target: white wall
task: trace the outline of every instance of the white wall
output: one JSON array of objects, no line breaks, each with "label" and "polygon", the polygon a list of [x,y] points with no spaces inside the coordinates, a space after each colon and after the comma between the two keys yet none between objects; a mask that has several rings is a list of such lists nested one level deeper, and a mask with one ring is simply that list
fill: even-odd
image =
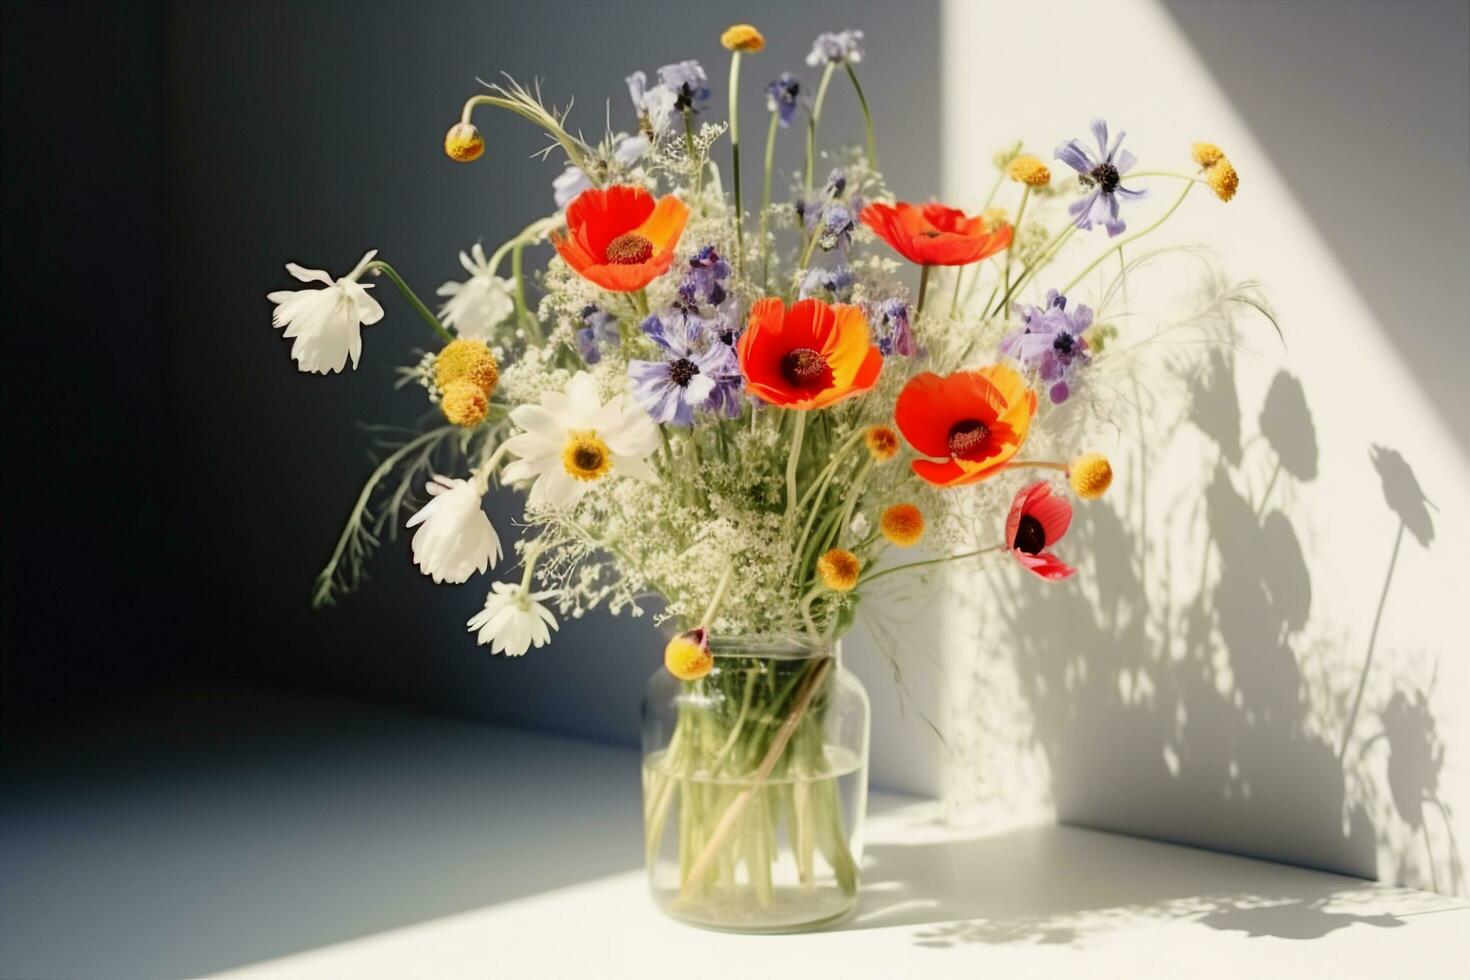
[{"label": "white wall", "polygon": [[[945,3],[945,200],[973,207],[989,188],[993,149],[1019,136],[1042,157],[1098,114],[1126,130],[1143,169],[1189,169],[1188,142],[1207,138],[1225,147],[1242,175],[1240,196],[1227,206],[1202,193],[1161,232],[1157,244],[1209,242],[1232,277],[1262,279],[1285,331],[1285,348],[1262,321],[1243,322],[1237,342],[1205,346],[1178,334],[1139,349],[1140,388],[1123,391],[1125,431],[1106,440],[1119,478],[1107,501],[1082,508],[1066,547],[1083,571],[1074,582],[1056,587],[1004,571],[955,584],[991,597],[979,621],[955,620],[949,712],[955,734],[944,794],[954,807],[1053,808],[1061,819],[1466,894],[1458,843],[1470,836],[1470,631],[1464,609],[1469,400],[1459,373],[1465,365],[1470,84],[1463,3],[1181,3],[1175,16],[1157,2]],[[1132,214],[1139,228],[1171,200],[1178,185],[1165,184]],[[1076,269],[1103,247],[1100,230],[1065,256]],[[1124,344],[1137,344],[1154,326],[1143,317],[1120,322]],[[1156,292],[1186,295],[1178,265],[1153,280]]]}]

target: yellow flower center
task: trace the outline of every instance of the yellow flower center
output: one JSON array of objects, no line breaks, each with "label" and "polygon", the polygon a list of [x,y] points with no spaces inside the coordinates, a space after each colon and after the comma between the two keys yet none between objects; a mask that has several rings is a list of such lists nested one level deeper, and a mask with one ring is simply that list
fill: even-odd
[{"label": "yellow flower center", "polygon": [[443,392],[453,382],[468,381],[480,388],[487,396],[493,393],[499,379],[498,363],[486,344],[482,340],[456,339],[445,346],[436,357],[434,367],[436,385]]},{"label": "yellow flower center", "polygon": [[611,454],[609,448],[593,431],[571,432],[562,454],[562,459],[565,471],[574,478],[580,481],[589,482],[599,480],[611,470]]},{"label": "yellow flower center", "polygon": [[898,436],[891,427],[884,425],[875,425],[868,429],[865,435],[865,444],[872,458],[877,462],[883,462],[892,458],[897,452],[899,447]]},{"label": "yellow flower center", "polygon": [[465,427],[473,427],[484,421],[489,412],[489,399],[481,387],[468,380],[452,381],[443,388],[440,406],[445,418],[453,424]]},{"label": "yellow flower center", "polygon": [[924,534],[925,523],[922,513],[917,506],[910,503],[903,503],[887,508],[881,515],[880,526],[883,537],[898,547],[910,547],[918,543]]},{"label": "yellow flower center", "polygon": [[650,240],[644,236],[636,233],[627,233],[614,238],[605,248],[605,258],[608,263],[622,265],[635,265],[648,261],[653,255],[653,246]]},{"label": "yellow flower center", "polygon": [[721,36],[721,44],[728,50],[754,53],[762,50],[765,44],[763,36],[752,24],[736,24],[728,28]]},{"label": "yellow flower center", "polygon": [[850,592],[857,584],[861,568],[859,561],[854,553],[846,549],[834,548],[825,553],[818,561],[817,570],[822,582],[830,589],[840,592]]},{"label": "yellow flower center", "polygon": [[1078,496],[1084,499],[1097,499],[1104,495],[1111,483],[1113,475],[1109,461],[1103,454],[1093,452],[1080,455],[1070,463],[1068,474],[1069,483]]},{"label": "yellow flower center", "polygon": [[446,154],[452,159],[459,162],[471,162],[477,159],[484,153],[485,141],[475,126],[465,123],[459,123],[450,128],[445,136],[444,147]]},{"label": "yellow flower center", "polygon": [[1008,166],[1008,176],[1013,180],[1034,187],[1046,186],[1050,181],[1051,176],[1048,168],[1042,160],[1032,155],[1022,155],[1015,158]]}]

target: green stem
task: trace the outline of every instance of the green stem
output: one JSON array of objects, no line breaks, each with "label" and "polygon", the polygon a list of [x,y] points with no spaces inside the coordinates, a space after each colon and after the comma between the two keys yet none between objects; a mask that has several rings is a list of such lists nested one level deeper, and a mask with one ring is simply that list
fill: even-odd
[{"label": "green stem", "polygon": [[474,108],[480,105],[488,105],[510,111],[545,129],[563,147],[571,163],[580,169],[598,187],[601,183],[594,168],[589,165],[587,157],[588,148],[564,129],[552,115],[538,106],[539,112],[514,100],[494,95],[476,95],[466,101],[462,110],[461,123],[469,124]]},{"label": "green stem", "polygon": [[378,259],[367,264],[362,271],[384,274],[394,284],[409,303],[446,343],[452,342],[455,338],[439,320],[417,296],[393,267],[386,262]]},{"label": "green stem", "polygon": [[916,319],[923,312],[930,276],[931,266],[926,264],[921,267],[921,271],[915,315]]},{"label": "green stem", "polygon": [[793,426],[793,433],[786,473],[787,494],[786,501],[786,521],[789,527],[797,499],[796,483],[807,413],[803,411],[796,411]]},{"label": "green stem", "polygon": [[[1019,232],[1031,189],[1030,185],[1025,185],[1018,207],[1015,221],[1012,225],[1013,234],[1012,239],[1012,247],[1015,242],[1015,237]],[[1005,288],[1009,291],[1012,256],[1013,248],[1009,246],[1006,250],[1002,279]]]},{"label": "green stem", "polygon": [[762,202],[759,222],[762,265],[762,289],[769,290],[769,270],[770,248],[768,234],[772,176],[774,165],[774,149],[779,117],[779,112],[773,109],[768,129],[765,152]]},{"label": "green stem", "polygon": [[955,278],[950,311],[950,317],[956,316],[958,312],[964,267],[958,265],[955,269]]},{"label": "green stem", "polygon": [[1069,222],[1063,229],[1059,231],[1047,245],[1035,263],[1026,267],[1022,274],[1005,292],[996,307],[990,311],[992,316],[1000,313],[1008,307],[1011,297],[1023,287],[1034,276],[1037,271],[1045,266],[1068,239],[1076,232],[1077,228],[1074,223]]},{"label": "green stem", "polygon": [[1114,252],[1152,232],[1164,223],[1181,205],[1192,189],[1195,182],[1185,183],[1184,189],[1169,208],[1151,224],[1137,232],[1123,239],[1111,248],[1105,251],[1073,278],[1060,292],[1067,293],[1079,282],[1103,261]]},{"label": "green stem", "polygon": [[860,588],[886,576],[899,572],[966,559],[1003,549],[1005,545],[998,545],[987,548],[979,549],[955,555],[919,561],[891,567],[874,573],[860,580],[857,586]]},{"label": "green stem", "polygon": [[512,272],[517,322],[521,327],[534,335],[537,342],[542,340],[539,323],[534,322],[528,310],[524,285],[523,254],[525,243],[524,239],[518,239],[512,248]]},{"label": "green stem", "polygon": [[823,72],[813,104],[809,120],[804,185],[809,196],[812,189],[814,178],[814,166],[816,153],[817,135],[823,105],[832,74],[836,66],[835,62],[828,62]]},{"label": "green stem", "polygon": [[[981,209],[982,212],[990,207],[1001,185],[1008,175],[1008,165],[1001,167]],[[1011,148],[1007,156],[1013,158],[1021,149],[1022,141],[1018,140]]]},{"label": "green stem", "polygon": [[872,170],[877,170],[877,158],[873,123],[869,105],[858,79],[855,70],[850,62],[843,62],[859,102],[864,117],[868,167]]},{"label": "green stem", "polygon": [[695,193],[697,197],[702,194],[703,166],[701,161],[697,159],[694,135],[694,118],[692,109],[684,109],[683,114],[685,125],[685,143],[691,170],[691,178],[695,184]]},{"label": "green stem", "polygon": [[741,60],[741,51],[737,49],[732,52],[729,87],[729,116],[732,152],[732,172],[735,215],[736,255],[736,275],[743,275],[743,221],[738,110],[738,95]]}]

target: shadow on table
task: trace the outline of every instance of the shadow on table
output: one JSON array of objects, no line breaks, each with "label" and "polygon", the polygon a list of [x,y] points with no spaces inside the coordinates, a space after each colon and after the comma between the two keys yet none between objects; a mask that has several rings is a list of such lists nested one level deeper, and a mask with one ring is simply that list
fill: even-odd
[{"label": "shadow on table", "polygon": [[1048,826],[1021,829],[977,839],[868,848],[863,895],[857,912],[841,929],[921,926],[913,936],[917,945],[942,948],[967,943],[1085,944],[1103,933],[1132,925],[1170,919],[1193,921],[1215,929],[1291,939],[1313,939],[1357,923],[1394,928],[1404,921],[1392,915],[1353,909],[1381,896],[1379,888],[1369,882],[1072,827]]}]

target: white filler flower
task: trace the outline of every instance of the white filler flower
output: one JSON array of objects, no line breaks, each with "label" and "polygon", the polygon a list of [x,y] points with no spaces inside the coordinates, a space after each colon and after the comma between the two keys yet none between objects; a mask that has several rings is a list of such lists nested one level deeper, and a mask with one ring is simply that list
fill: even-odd
[{"label": "white filler flower", "polygon": [[437,295],[447,298],[440,308],[440,318],[445,325],[454,328],[460,338],[487,341],[491,339],[493,329],[508,318],[515,310],[509,281],[494,275],[481,244],[476,243],[469,253],[459,252],[460,262],[471,277],[465,282],[447,281],[436,290]]},{"label": "white filler flower", "polygon": [[334,281],[325,270],[307,269],[294,263],[286,263],[286,270],[299,281],[322,283],[327,288],[270,292],[267,298],[276,305],[272,318],[274,327],[285,327],[284,336],[294,340],[291,355],[302,372],[331,373],[343,370],[349,355],[355,370],[361,353],[360,326],[377,323],[384,315],[383,307],[366,292],[373,284],[362,285],[356,281],[376,254],[375,250],[366,253],[350,274]]},{"label": "white filler flower", "polygon": [[509,656],[522,656],[533,644],[537,649],[550,642],[550,630],[557,629],[558,625],[552,613],[539,601],[556,595],[555,590],[532,593],[527,587],[498,582],[493,584],[483,610],[468,621],[469,632],[477,632],[477,644],[491,646],[492,654],[504,653]]},{"label": "white filler flower", "polygon": [[611,474],[657,482],[657,476],[645,460],[659,445],[658,428],[639,404],[620,394],[603,405],[592,376],[584,371],[573,376],[565,392],[544,392],[538,405],[522,405],[511,411],[511,419],[524,431],[506,441],[503,449],[520,457],[506,466],[502,474],[506,483],[535,479],[528,497],[528,506],[563,508],[575,504],[593,483]]},{"label": "white filler flower", "polygon": [[419,528],[411,541],[415,564],[436,582],[463,583],[473,574],[494,567],[501,557],[501,541],[481,505],[484,488],[477,480],[453,479],[435,475],[425,488],[432,499],[409,519],[406,526]]}]

